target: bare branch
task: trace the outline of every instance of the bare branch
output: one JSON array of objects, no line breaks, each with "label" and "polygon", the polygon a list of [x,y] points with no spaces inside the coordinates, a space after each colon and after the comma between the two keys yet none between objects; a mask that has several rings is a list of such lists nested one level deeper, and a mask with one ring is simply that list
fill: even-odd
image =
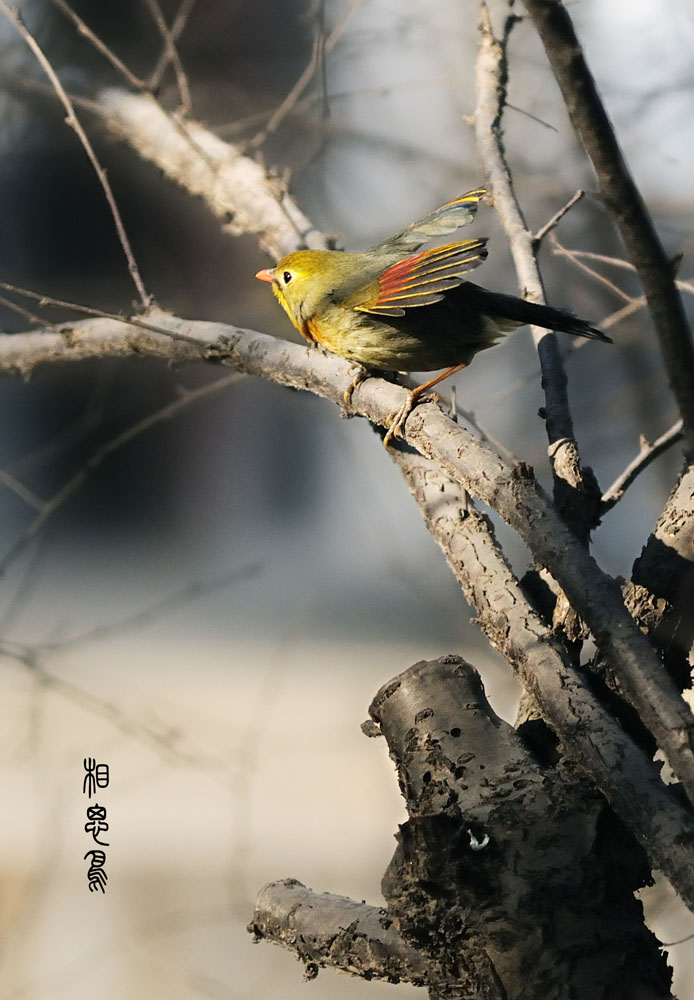
[{"label": "bare branch", "polygon": [[[175,44],[186,25],[195,4],[197,0],[182,0],[178,11],[171,27],[168,31],[168,35],[171,45]],[[157,91],[170,60],[168,44],[164,49],[147,84],[147,88],[153,92]]]},{"label": "bare branch", "polygon": [[[561,244],[554,233],[550,239],[554,255],[566,257],[577,267],[597,282],[601,283],[619,298],[630,304],[638,300],[630,295],[614,282],[601,273],[584,262],[589,256],[580,252],[568,249]],[[606,258],[597,254],[591,254],[589,258],[615,264],[616,260]]]},{"label": "bare branch", "polygon": [[30,671],[41,686],[57,691],[63,697],[106,721],[121,733],[152,747],[165,759],[185,764],[204,771],[217,783],[227,790],[235,784],[236,779],[235,770],[241,771],[240,764],[236,767],[225,757],[215,757],[206,750],[195,750],[178,745],[177,734],[164,727],[160,729],[132,717],[108,699],[92,693],[52,672],[46,666],[36,650],[27,646],[0,640],[0,657],[20,665]]},{"label": "bare branch", "polygon": [[602,496],[602,512],[606,512],[613,508],[623,496],[626,490],[637,477],[642,472],[657,458],[683,437],[683,423],[680,419],[651,444],[646,439],[642,438],[640,451]]},{"label": "bare branch", "polygon": [[[486,173],[494,205],[509,240],[520,286],[531,300],[544,302],[544,290],[535,255],[538,242],[527,227],[513,189],[510,171],[504,153],[501,122],[505,104],[507,77],[506,47],[509,33],[515,21],[512,0],[505,4],[505,33],[502,39],[495,38],[487,5],[482,2],[480,26],[481,39],[477,58],[477,105],[474,116],[478,148]],[[591,529],[595,526],[597,498],[593,480],[588,478],[581,466],[568,400],[566,376],[555,334],[533,326],[532,335],[538,352],[545,395],[545,419],[555,486],[555,500],[559,510],[580,538],[587,544]]]},{"label": "bare branch", "polygon": [[[33,300],[45,306],[54,306],[81,314],[109,320],[168,336],[174,339],[182,340],[197,346],[199,342],[194,338],[190,338],[183,334],[175,332],[148,322],[140,317],[125,317],[105,312],[102,310],[80,304],[58,299],[4,282],[0,281],[0,288]],[[65,326],[59,324],[47,324],[47,328],[62,334]],[[33,322],[46,323],[39,317],[29,316]]]},{"label": "bare branch", "polygon": [[172,32],[167,25],[158,0],[144,0],[164,42],[163,58],[173,66],[180,97],[180,111],[185,117],[192,109],[192,102],[187,77],[180,59]]},{"label": "bare branch", "polygon": [[681,298],[676,288],[674,271],[636,184],[624,159],[612,126],[574,30],[570,16],[561,0],[526,0],[525,5],[539,34],[563,96],[572,125],[595,169],[602,197],[619,230],[642,283],[662,350],[670,381],[683,421],[687,451],[694,454],[694,345]]},{"label": "bare branch", "polygon": [[545,225],[540,228],[535,234],[533,238],[533,242],[536,248],[548,233],[557,226],[563,217],[585,196],[585,192],[580,188],[566,203],[563,207],[552,216]]},{"label": "bare branch", "polygon": [[101,184],[113,218],[118,236],[126,258],[129,271],[142,303],[146,308],[150,303],[150,297],[146,291],[139,272],[106,172],[101,166],[90,142],[75,112],[73,104],[63,87],[51,64],[33,35],[26,26],[18,10],[9,7],[5,0],[0,0],[0,10],[14,26],[34,54],[50,81],[58,97],[66,110],[66,124],[73,128],[89,159]]},{"label": "bare branch", "polygon": [[348,6],[328,37],[324,38],[320,29],[316,33],[309,62],[287,95],[279,106],[272,114],[264,128],[249,141],[250,148],[257,148],[265,142],[269,135],[275,131],[284,119],[295,107],[327,54],[331,52],[341,37],[352,15],[364,4],[367,0],[350,0]]},{"label": "bare branch", "polygon": [[0,469],[0,484],[4,485],[18,496],[28,505],[37,510],[41,510],[43,506],[44,502],[17,479],[5,470]]},{"label": "bare branch", "polygon": [[290,950],[306,965],[306,978],[314,978],[318,967],[327,967],[365,978],[383,979],[390,982],[407,982],[420,986],[426,984],[428,967],[425,957],[402,940],[386,910],[329,893],[315,893],[293,878],[267,884],[258,894],[252,919],[247,929],[258,940],[267,940]]},{"label": "bare branch", "polygon": [[224,229],[233,235],[251,234],[257,237],[262,248],[276,258],[300,245],[318,249],[328,246],[325,237],[314,228],[278,179],[270,177],[260,164],[242,153],[238,148],[219,139],[203,126],[193,121],[174,122],[150,94],[135,95],[119,90],[111,89],[102,92],[97,99],[106,116],[106,126],[114,136],[132,146],[139,155],[161,169],[167,177],[194,195],[202,197],[213,212],[226,223]]},{"label": "bare branch", "polygon": [[[688,794],[694,800],[693,716],[674,685],[664,676],[659,659],[626,610],[618,583],[604,572],[564,523],[526,465],[511,467],[446,416],[434,403],[422,403],[412,412],[405,425],[406,441],[433,460],[469,493],[493,507],[523,538],[537,562],[551,573],[609,661],[624,692],[658,742]],[[40,363],[113,355],[159,356],[174,361],[199,360],[202,347],[209,357],[251,374],[261,375],[279,383],[319,393],[339,405],[353,380],[348,362],[310,347],[293,344],[255,332],[214,323],[181,320],[157,313],[157,324],[182,334],[186,339],[172,341],[166,336],[107,320],[93,320],[68,326],[64,334],[31,333],[0,337],[0,370],[26,373]],[[353,410],[383,427],[407,397],[407,389],[369,377],[353,391]],[[191,339],[200,340],[198,348],[187,342]]]},{"label": "bare branch", "polygon": [[[37,642],[33,648],[38,652],[53,652],[57,650],[71,649],[92,642],[100,642],[114,635],[121,636],[132,631],[149,626],[175,611],[186,606],[210,593],[218,592],[255,575],[259,567],[253,564],[249,564],[241,568],[207,580],[190,582],[173,593],[113,622],[97,625],[82,632],[59,639]],[[227,380],[219,379],[222,383]]]},{"label": "bare branch", "polygon": [[86,23],[70,6],[65,0],[50,0],[66,16],[72,21],[81,35],[89,41],[92,46],[106,58],[131,86],[138,90],[146,89],[145,82],[135,75],[128,67],[92,30]]}]

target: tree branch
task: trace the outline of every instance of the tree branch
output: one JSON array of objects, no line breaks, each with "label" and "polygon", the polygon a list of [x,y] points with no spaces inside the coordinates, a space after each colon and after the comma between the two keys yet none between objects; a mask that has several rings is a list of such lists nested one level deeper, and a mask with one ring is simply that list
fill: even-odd
[{"label": "tree branch", "polygon": [[605,513],[613,508],[623,496],[628,488],[638,476],[642,472],[657,458],[683,437],[682,420],[680,419],[652,443],[642,438],[641,447],[638,453],[615,480],[602,496],[601,513]]},{"label": "tree branch", "polygon": [[617,814],[639,840],[656,868],[662,869],[690,908],[694,911],[694,822],[690,813],[662,782],[656,768],[594,697],[549,628],[541,622],[501,552],[490,520],[474,508],[468,497],[463,500],[458,487],[429,460],[411,451],[393,451],[393,458],[402,473],[433,537],[437,541],[468,602],[475,609],[476,619],[492,645],[506,658],[547,722],[560,739],[569,758],[585,769]]},{"label": "tree branch", "polygon": [[637,186],[624,159],[612,126],[574,30],[571,19],[561,0],[523,0],[541,39],[563,96],[572,125],[594,167],[604,203],[617,225],[645,292],[673,391],[682,417],[687,451],[694,456],[694,346],[681,298],[676,288],[674,268],[665,251]]},{"label": "tree branch", "polygon": [[461,657],[447,656],[435,661],[421,662],[384,684],[368,710],[387,740],[410,819],[399,827],[396,852],[382,881],[382,892],[403,937],[430,959],[435,996],[455,1000],[472,995],[487,1000],[524,1000],[585,994],[599,1000],[633,1000],[643,978],[653,987],[652,999],[670,997],[668,968],[652,934],[644,926],[641,906],[632,893],[648,876],[641,854],[625,835],[617,858],[609,838],[601,837],[602,803],[571,772],[539,764],[514,729],[498,717],[488,703],[477,671]]},{"label": "tree branch", "polygon": [[[406,441],[435,462],[470,494],[493,507],[523,538],[537,562],[551,573],[592,633],[599,649],[608,659],[624,693],[658,743],[690,797],[694,801],[694,764],[692,714],[675,687],[664,674],[658,657],[625,608],[618,583],[604,572],[564,523],[526,465],[510,466],[448,418],[433,402],[418,405],[405,423]],[[171,341],[164,335],[103,319],[65,325],[62,333],[40,332],[0,337],[0,370],[27,375],[37,364],[101,356],[156,356],[179,362],[200,360],[201,355],[247,372],[319,394],[342,406],[344,392],[353,382],[348,364],[336,356],[251,331],[215,323],[181,320],[159,312],[145,317],[182,338]],[[406,399],[407,390],[371,377],[353,390],[353,410],[382,426]]]},{"label": "tree branch", "polygon": [[252,919],[247,929],[258,940],[266,940],[292,951],[306,965],[306,978],[315,978],[318,966],[331,968],[368,979],[381,979],[392,983],[407,982],[420,987],[427,983],[428,964],[423,956],[402,939],[386,910],[329,893],[315,893],[295,879],[285,879],[267,884],[258,894]]},{"label": "tree branch", "polygon": [[[503,39],[495,38],[487,5],[481,3],[480,36],[476,75],[477,103],[474,118],[478,149],[496,210],[509,240],[520,286],[524,294],[533,301],[545,302],[544,288],[535,255],[537,241],[528,228],[515,195],[509,167],[505,157],[501,123],[505,105],[508,69],[506,50],[511,27],[515,22],[512,0],[507,0],[502,9],[505,26]],[[555,504],[567,523],[586,544],[597,521],[598,496],[593,477],[582,469],[569,406],[566,375],[555,334],[533,326],[532,333],[540,363],[545,400],[545,419],[554,484]]]},{"label": "tree branch", "polygon": [[215,215],[224,221],[224,229],[232,235],[252,234],[256,236],[262,248],[276,258],[301,245],[316,249],[326,249],[327,239],[314,228],[278,179],[270,177],[261,164],[242,153],[239,148],[220,139],[199,123],[190,120],[180,121],[165,112],[152,96],[145,94],[133,94],[117,89],[108,89],[99,94],[97,100],[104,116],[104,124],[112,135],[131,146],[140,156],[162,170],[167,177],[193,195],[202,197]]}]

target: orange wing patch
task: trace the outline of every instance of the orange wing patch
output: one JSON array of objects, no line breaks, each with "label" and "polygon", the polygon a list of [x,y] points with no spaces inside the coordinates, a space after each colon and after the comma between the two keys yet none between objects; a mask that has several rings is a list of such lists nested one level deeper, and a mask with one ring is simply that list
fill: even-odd
[{"label": "orange wing patch", "polygon": [[479,265],[487,257],[486,240],[476,239],[441,246],[407,258],[387,268],[377,279],[378,293],[375,299],[360,302],[351,306],[359,311],[388,316],[402,316],[406,308],[426,306],[441,300],[445,292],[461,284],[463,280],[462,275]]}]

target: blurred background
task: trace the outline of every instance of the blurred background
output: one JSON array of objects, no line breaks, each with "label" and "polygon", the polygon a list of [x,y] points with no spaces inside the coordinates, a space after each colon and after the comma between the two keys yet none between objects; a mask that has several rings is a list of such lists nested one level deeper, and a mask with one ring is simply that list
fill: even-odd
[{"label": "blurred background", "polygon": [[[18,1000],[165,995],[178,998],[414,996],[413,988],[365,983],[327,972],[306,986],[294,958],[264,943],[254,948],[245,930],[257,890],[268,880],[291,875],[314,887],[380,903],[379,883],[404,812],[383,741],[367,741],[358,729],[379,686],[417,660],[455,651],[479,667],[495,711],[512,722],[519,693],[508,667],[488,646],[376,434],[361,420],[345,420],[326,402],[247,377],[112,447],[114,440],[188,391],[220,377],[212,367],[177,368],[129,359],[56,367],[0,383],[0,638],[2,827],[0,831],[1,997]],[[483,181],[467,116],[473,112],[477,5],[446,0],[424,5],[410,0],[187,0],[122,0],[117,5],[81,1],[71,7],[135,74],[148,78],[162,50],[156,11],[170,24],[183,17],[177,48],[192,98],[192,116],[289,177],[291,190],[314,224],[350,249],[362,249]],[[100,185],[39,66],[8,20],[0,13],[0,280],[105,311],[131,312],[135,294]],[[584,1],[570,8],[627,157],[670,253],[685,253],[680,275],[691,282],[694,10],[688,0]],[[294,332],[255,272],[269,263],[252,239],[228,237],[210,211],[104,133],[97,116],[77,108],[111,183],[145,283],[162,307],[185,317],[223,321],[291,338]],[[562,221],[555,234],[565,248],[623,257],[622,248],[602,208],[531,25],[520,23],[512,41],[506,149],[527,221],[537,230],[582,186],[590,193]],[[639,448],[639,435],[654,439],[677,418],[648,317],[637,311],[610,329],[615,347],[589,343],[566,359],[580,450],[605,490]],[[455,378],[458,402],[495,439],[549,482],[537,363],[528,330],[521,330]],[[681,461],[676,447],[646,470],[594,536],[594,551],[604,569],[627,576],[673,484]],[[106,86],[129,86],[55,2],[22,3],[22,14],[72,96],[86,101]],[[588,260],[619,287],[611,289],[556,253],[548,241],[541,256],[548,298],[599,324],[639,292],[630,272]],[[83,758],[110,764],[110,784],[95,797],[108,811],[106,895],[88,892]],[[497,290],[518,290],[506,242],[491,209],[482,206],[471,234],[489,236],[491,254],[477,280]],[[694,931],[665,885],[648,893],[649,918],[664,942],[678,941]],[[5,559],[32,529],[37,501],[53,498],[90,463],[86,477],[15,558]],[[266,126],[318,50],[310,84],[272,132]],[[670,948],[681,997],[691,989],[692,941]],[[528,562],[521,542],[501,524],[498,530],[512,564],[521,573]],[[181,95],[170,67],[157,92],[163,106],[175,110]],[[1,299],[3,331],[25,331],[33,324]],[[52,322],[72,314],[1,293]]]}]

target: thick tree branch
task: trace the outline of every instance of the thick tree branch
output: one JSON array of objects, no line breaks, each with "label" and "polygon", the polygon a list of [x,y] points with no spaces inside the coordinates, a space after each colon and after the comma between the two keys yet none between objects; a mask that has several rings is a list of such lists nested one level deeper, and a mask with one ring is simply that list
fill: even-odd
[{"label": "thick tree branch", "polygon": [[672,387],[682,416],[687,450],[694,456],[694,345],[681,298],[675,284],[675,270],[665,251],[637,186],[624,159],[612,126],[574,30],[571,19],[561,0],[523,0],[539,34],[563,96],[572,125],[594,167],[603,200],[618,227],[646,295]]},{"label": "thick tree branch", "polygon": [[405,450],[392,453],[421,511],[430,532],[437,541],[489,641],[507,659],[573,761],[582,767],[645,849],[654,867],[663,870],[689,907],[694,910],[694,819],[673,793],[663,784],[654,765],[596,700],[547,626],[541,622],[502,554],[489,519],[475,509],[467,497],[464,503],[459,488],[428,459]]},{"label": "thick tree branch", "polygon": [[633,567],[631,581],[625,587],[627,603],[638,622],[649,631],[655,645],[662,650],[665,665],[679,687],[688,688],[692,686],[691,651],[694,644],[694,620],[691,613],[694,584],[694,467],[688,466],[673,490],[653,531]]},{"label": "thick tree branch", "polygon": [[258,894],[252,919],[247,929],[258,940],[266,940],[292,951],[306,965],[306,978],[314,978],[318,967],[328,967],[368,979],[381,979],[392,983],[407,982],[420,987],[427,983],[428,964],[425,958],[403,940],[385,909],[354,901],[331,893],[316,893],[293,878],[267,884]]},{"label": "thick tree branch", "polygon": [[[502,39],[495,38],[486,2],[481,5],[480,36],[476,75],[477,103],[474,118],[478,149],[494,204],[509,241],[521,289],[533,301],[545,302],[544,289],[535,254],[537,242],[527,226],[514,191],[509,167],[505,157],[502,130],[502,119],[506,102],[507,72],[507,40],[514,18],[512,0],[508,0],[500,13],[505,22],[505,33]],[[554,476],[555,501],[561,514],[587,545],[591,529],[597,524],[597,492],[593,476],[582,469],[569,406],[566,375],[555,334],[533,326],[532,333],[540,362],[545,400],[545,417],[550,459]]]},{"label": "thick tree branch", "polygon": [[386,737],[408,811],[408,822],[400,825],[396,851],[382,882],[383,895],[404,939],[426,955],[437,980],[435,996],[454,999],[473,995],[481,1000],[537,1000],[541,995],[562,1000],[584,994],[596,1000],[634,1000],[646,980],[652,990],[640,996],[669,998],[669,971],[652,934],[643,926],[642,911],[632,892],[648,875],[641,854],[625,835],[620,856],[616,858],[610,836],[600,835],[604,817],[600,800],[568,771],[539,765],[512,727],[499,718],[488,703],[477,671],[460,657],[450,656],[431,662],[421,662],[384,684],[372,703],[369,713]]},{"label": "thick tree branch", "polygon": [[[658,743],[690,797],[694,801],[694,764],[692,714],[672,682],[664,674],[660,661],[625,608],[618,583],[603,571],[563,522],[526,465],[510,466],[451,420],[433,403],[420,404],[408,418],[405,429],[408,442],[436,463],[473,496],[492,506],[523,538],[537,562],[551,573],[592,633],[600,651],[607,657],[624,693]],[[348,364],[337,357],[254,332],[214,323],[187,321],[157,313],[147,319],[183,338],[171,342],[167,336],[102,319],[66,325],[63,333],[41,332],[0,337],[0,371],[27,374],[39,363],[109,355],[151,355],[175,361],[199,361],[203,356],[296,388],[310,390],[341,405],[344,391],[353,382]],[[370,377],[355,389],[353,396],[354,411],[382,426],[406,398],[406,389]]]},{"label": "thick tree branch", "polygon": [[131,146],[140,156],[162,170],[168,178],[192,194],[203,198],[215,215],[225,221],[224,229],[232,235],[250,234],[256,236],[262,248],[276,258],[301,245],[321,250],[327,246],[326,238],[313,227],[278,178],[272,178],[260,163],[243,154],[239,148],[218,138],[201,124],[188,120],[183,121],[164,111],[154,98],[146,94],[133,94],[117,89],[108,89],[97,96],[98,104],[103,113],[103,122],[112,135]]}]

